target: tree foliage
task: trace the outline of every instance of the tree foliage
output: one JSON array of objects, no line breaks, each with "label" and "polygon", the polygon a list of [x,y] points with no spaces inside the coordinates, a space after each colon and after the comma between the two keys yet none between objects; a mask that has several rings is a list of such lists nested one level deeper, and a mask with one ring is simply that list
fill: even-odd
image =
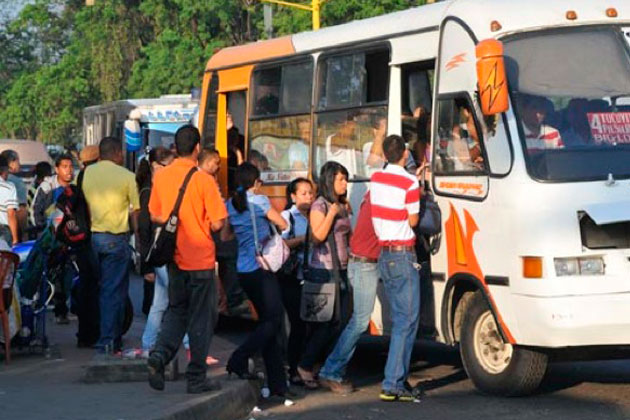
[{"label": "tree foliage", "polygon": [[[29,138],[55,143],[81,140],[82,109],[87,106],[128,97],[152,97],[170,93],[183,93],[200,86],[205,63],[218,48],[254,41],[265,37],[263,25],[263,5],[257,0],[95,0],[95,6],[85,7],[85,0],[33,0],[24,5],[17,16],[0,12],[0,50],[3,58],[0,62],[0,137]],[[322,27],[373,16],[422,4],[424,0],[327,0],[322,9]],[[311,29],[311,17],[309,12],[274,6],[274,34],[284,35]],[[0,10],[5,10],[17,0],[0,0]]]}]

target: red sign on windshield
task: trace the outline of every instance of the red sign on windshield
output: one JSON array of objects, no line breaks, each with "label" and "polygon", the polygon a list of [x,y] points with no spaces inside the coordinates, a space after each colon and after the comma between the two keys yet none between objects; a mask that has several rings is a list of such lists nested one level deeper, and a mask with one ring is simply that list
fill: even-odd
[{"label": "red sign on windshield", "polygon": [[599,144],[604,143],[610,144],[625,143],[630,143],[630,112],[606,112],[604,113],[588,113],[587,116],[592,136],[595,142]]}]

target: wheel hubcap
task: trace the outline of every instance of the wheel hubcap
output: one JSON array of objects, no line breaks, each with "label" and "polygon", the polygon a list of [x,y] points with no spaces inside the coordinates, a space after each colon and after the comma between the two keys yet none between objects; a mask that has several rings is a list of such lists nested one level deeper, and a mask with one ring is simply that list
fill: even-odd
[{"label": "wheel hubcap", "polygon": [[510,363],[513,352],[513,347],[509,343],[505,343],[501,336],[493,316],[489,310],[480,316],[475,325],[474,332],[474,347],[476,358],[487,372],[494,374],[498,374],[504,371]]}]

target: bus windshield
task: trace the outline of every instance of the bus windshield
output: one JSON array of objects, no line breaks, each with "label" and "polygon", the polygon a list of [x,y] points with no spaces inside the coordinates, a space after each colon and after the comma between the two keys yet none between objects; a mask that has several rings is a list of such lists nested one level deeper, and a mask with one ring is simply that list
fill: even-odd
[{"label": "bus windshield", "polygon": [[630,67],[629,40],[627,31],[614,27],[589,27],[547,31],[514,36],[505,41],[506,66],[515,113],[519,122],[519,130],[530,175],[538,180],[559,182],[582,181],[605,179],[611,174],[616,179],[630,177]]}]

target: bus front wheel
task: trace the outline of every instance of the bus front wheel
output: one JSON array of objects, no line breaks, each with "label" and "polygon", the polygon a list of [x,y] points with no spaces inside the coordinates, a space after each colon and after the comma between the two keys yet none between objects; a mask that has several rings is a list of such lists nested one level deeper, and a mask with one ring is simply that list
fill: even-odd
[{"label": "bus front wheel", "polygon": [[512,345],[504,341],[492,313],[480,291],[476,292],[463,317],[460,346],[460,351],[463,364],[468,375],[476,387],[483,392],[496,395],[517,396],[530,394],[537,389],[546,371],[547,363],[547,355],[528,349]]}]

